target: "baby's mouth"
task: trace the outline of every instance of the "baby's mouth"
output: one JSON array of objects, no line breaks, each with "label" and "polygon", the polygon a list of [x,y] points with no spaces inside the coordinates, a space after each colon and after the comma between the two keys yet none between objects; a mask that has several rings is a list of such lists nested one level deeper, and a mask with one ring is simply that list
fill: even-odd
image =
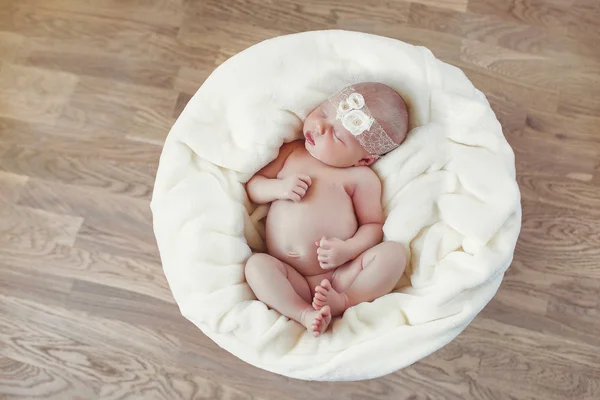
[{"label": "baby's mouth", "polygon": [[313,146],[315,145],[314,139],[313,138],[310,132],[306,132],[305,137],[308,142]]}]

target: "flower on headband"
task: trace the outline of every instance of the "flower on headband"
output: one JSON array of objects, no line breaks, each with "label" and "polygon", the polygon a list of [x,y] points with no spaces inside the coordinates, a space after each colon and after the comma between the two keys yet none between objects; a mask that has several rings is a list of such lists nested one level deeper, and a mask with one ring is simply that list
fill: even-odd
[{"label": "flower on headband", "polygon": [[352,110],[357,110],[362,108],[365,104],[363,96],[356,92],[350,95],[344,100],[340,101],[338,105],[337,113],[336,117],[339,119],[343,118],[344,115]]},{"label": "flower on headband", "polygon": [[365,104],[364,97],[359,93],[355,92],[348,96],[348,97],[346,101],[349,103],[350,107],[354,109],[358,109],[362,108]]},{"label": "flower on headband", "polygon": [[345,114],[351,110],[352,110],[352,108],[350,104],[347,100],[342,100],[338,105],[337,114],[337,118],[339,119]]},{"label": "flower on headband", "polygon": [[355,109],[349,112],[343,116],[342,121],[344,128],[348,130],[352,135],[357,136],[370,129],[374,121],[374,119],[365,114],[363,111]]}]

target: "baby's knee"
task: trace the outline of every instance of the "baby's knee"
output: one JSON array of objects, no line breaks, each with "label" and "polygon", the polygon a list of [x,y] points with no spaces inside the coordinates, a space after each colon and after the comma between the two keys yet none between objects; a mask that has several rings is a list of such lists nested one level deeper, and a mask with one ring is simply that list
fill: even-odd
[{"label": "baby's knee", "polygon": [[375,257],[380,258],[387,264],[394,267],[402,270],[403,273],[406,265],[407,259],[406,251],[403,245],[397,242],[391,241],[387,241],[379,244],[378,247],[378,251]]},{"label": "baby's knee", "polygon": [[405,260],[406,258],[406,251],[404,247],[401,243],[393,241],[387,241],[380,244],[384,246],[385,251],[392,257],[397,259],[398,260]]},{"label": "baby's knee", "polygon": [[278,268],[278,260],[271,256],[265,253],[255,253],[250,257],[246,263],[244,270],[245,276],[247,281],[249,282],[258,277],[263,276],[271,271]]},{"label": "baby's knee", "polygon": [[256,253],[251,256],[247,261],[244,270],[245,275],[247,281],[252,279],[252,277],[256,276],[261,274],[269,261],[269,255],[262,253]]}]

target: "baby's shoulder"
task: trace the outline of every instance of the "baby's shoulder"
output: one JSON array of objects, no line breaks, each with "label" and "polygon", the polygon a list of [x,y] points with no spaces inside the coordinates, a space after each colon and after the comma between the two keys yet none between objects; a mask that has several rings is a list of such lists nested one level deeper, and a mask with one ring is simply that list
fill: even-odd
[{"label": "baby's shoulder", "polygon": [[353,181],[357,185],[361,185],[365,184],[370,185],[376,184],[381,185],[381,181],[377,175],[370,167],[366,166],[359,166],[357,167],[352,167],[348,169],[350,175]]}]

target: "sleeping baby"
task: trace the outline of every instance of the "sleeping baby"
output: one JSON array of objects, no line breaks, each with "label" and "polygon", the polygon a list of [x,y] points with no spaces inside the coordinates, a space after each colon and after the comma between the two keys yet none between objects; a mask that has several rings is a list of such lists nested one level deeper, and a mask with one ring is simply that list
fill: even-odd
[{"label": "sleeping baby", "polygon": [[245,267],[246,280],[259,300],[284,315],[302,324],[316,337],[325,332],[333,317],[343,314],[346,309],[362,302],[372,301],[390,292],[403,274],[406,262],[405,250],[398,242],[382,242],[384,217],[381,202],[381,181],[369,166],[382,155],[398,147],[406,137],[408,128],[408,111],[402,97],[388,86],[378,83],[361,83],[346,88],[326,100],[307,116],[303,126],[304,139],[285,144],[281,148],[277,158],[254,175],[247,183],[248,197],[257,204],[272,203],[266,220],[265,231],[268,254],[258,253],[251,256]]}]

